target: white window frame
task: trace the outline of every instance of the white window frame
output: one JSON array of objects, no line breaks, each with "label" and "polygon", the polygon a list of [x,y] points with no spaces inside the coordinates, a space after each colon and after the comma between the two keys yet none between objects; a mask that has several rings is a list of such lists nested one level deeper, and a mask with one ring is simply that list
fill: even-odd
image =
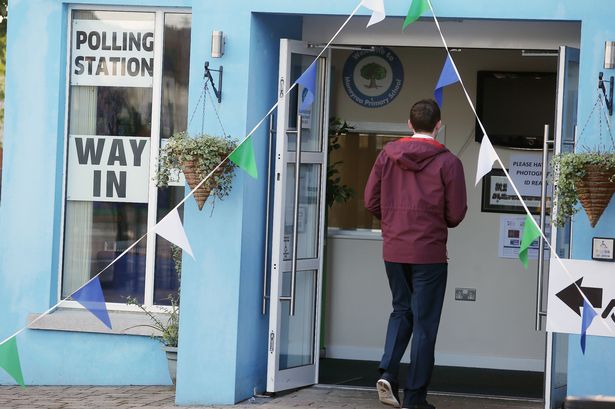
[{"label": "white window frame", "polygon": [[[192,14],[191,8],[179,7],[110,6],[106,5],[69,5],[68,10],[68,15],[66,31],[66,69],[64,130],[63,139],[64,143],[61,218],[61,226],[58,264],[57,301],[62,300],[63,269],[65,234],[66,191],[67,185],[67,159],[70,110],[71,52],[72,28],[74,11],[100,11],[153,13],[155,17],[154,52],[154,74],[152,90],[152,121],[150,137],[150,162],[147,231],[151,231],[155,225],[158,212],[157,200],[158,196],[158,188],[154,180],[156,175],[160,142],[161,113],[162,97],[162,70],[164,39],[164,18],[166,14]],[[168,312],[170,306],[153,305],[156,239],[157,234],[149,234],[146,238],[146,260],[144,304],[150,311],[163,313]],[[114,311],[141,311],[137,306],[120,303],[105,303],[108,309]],[[62,308],[85,309],[82,305],[75,301],[62,301]]]}]

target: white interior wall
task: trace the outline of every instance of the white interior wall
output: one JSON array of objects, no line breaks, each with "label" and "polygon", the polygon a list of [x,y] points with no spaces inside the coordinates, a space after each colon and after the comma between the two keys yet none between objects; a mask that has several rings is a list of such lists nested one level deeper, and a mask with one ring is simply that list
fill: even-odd
[{"label": "white interior wall", "polygon": [[[526,271],[518,261],[498,258],[499,214],[480,212],[481,189],[474,184],[479,145],[474,139],[474,118],[460,86],[454,85],[445,89],[442,119],[446,126],[446,146],[457,155],[469,138],[469,146],[459,155],[465,169],[469,209],[464,223],[449,232],[449,276],[446,298],[437,346],[436,360],[438,365],[446,365],[542,371],[544,367],[545,335],[534,331],[536,281],[536,261]],[[381,242],[379,238],[364,239],[336,237],[328,239],[327,272],[326,339],[327,356],[334,358],[380,360],[390,305],[390,295],[381,257]],[[362,108],[348,98],[340,81],[343,64],[351,51],[335,50],[333,60],[333,81],[331,113],[348,121],[398,123],[406,121],[410,104],[418,99],[432,96],[446,54],[439,48],[407,48],[393,48],[404,64],[405,80],[401,94],[391,104],[379,109]],[[481,70],[555,71],[557,59],[553,57],[522,57],[520,51],[463,49],[453,55],[464,81],[473,99],[476,87],[476,71]],[[454,300],[454,287],[477,288],[477,302],[464,302]],[[512,150],[496,147],[505,164]]]}]

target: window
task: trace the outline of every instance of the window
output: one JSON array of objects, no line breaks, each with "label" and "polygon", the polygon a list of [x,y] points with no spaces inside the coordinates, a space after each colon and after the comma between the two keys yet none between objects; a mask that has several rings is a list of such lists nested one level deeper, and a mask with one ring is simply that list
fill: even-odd
[{"label": "window", "polygon": [[[190,14],[158,11],[146,12],[73,10],[71,26],[69,115],[68,119],[66,189],[61,296],[66,297],[99,272],[143,235],[184,197],[183,184],[160,189],[155,186],[155,161],[161,143],[175,132],[187,130],[187,115],[191,20]],[[173,260],[174,248],[165,240],[149,234],[99,277],[107,302],[125,304],[128,296],[148,306],[169,304],[168,296],[177,294],[179,283]]]},{"label": "window", "polygon": [[378,155],[386,143],[396,140],[399,136],[370,133],[358,133],[350,132],[339,136],[338,141],[340,149],[332,151],[329,158],[329,163],[333,164],[339,161],[337,168],[340,172],[341,182],[354,190],[354,196],[345,203],[334,203],[328,213],[328,227],[350,230],[357,230],[361,229],[374,230],[380,230],[380,221],[365,209],[363,195],[365,186],[374,163]]}]

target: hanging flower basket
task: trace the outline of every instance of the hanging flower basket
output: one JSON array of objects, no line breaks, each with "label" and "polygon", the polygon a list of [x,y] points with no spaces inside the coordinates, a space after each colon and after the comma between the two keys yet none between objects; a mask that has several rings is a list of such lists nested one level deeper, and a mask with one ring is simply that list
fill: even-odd
[{"label": "hanging flower basket", "polygon": [[[168,186],[181,169],[192,191],[201,181],[209,176],[193,194],[200,211],[211,194],[221,200],[228,195],[232,187],[233,172],[235,165],[229,160],[219,165],[236,146],[235,142],[225,137],[218,137],[205,134],[190,138],[186,133],[182,132],[174,135],[168,139],[167,144],[161,150],[157,180],[159,187]],[[209,174],[214,171],[210,177]]]},{"label": "hanging flower basket", "polygon": [[554,171],[555,193],[555,213],[553,219],[554,224],[560,226],[564,225],[568,219],[578,211],[578,201],[582,205],[588,216],[591,226],[594,227],[608,205],[615,191],[615,152],[583,152],[581,153],[568,153],[554,156],[552,163]]},{"label": "hanging flower basket", "polygon": [[[224,179],[225,173],[229,172],[227,163],[225,163],[216,170],[214,172],[209,179],[208,179],[198,187],[198,189],[193,192],[193,196],[197,203],[199,210],[201,210],[212,192],[216,190],[220,184]],[[189,160],[181,163],[180,166],[187,182],[191,190],[194,190],[199,184],[211,171],[211,170],[203,175],[204,171],[199,171],[200,166],[198,160]],[[219,158],[220,163],[226,157],[228,152]]]},{"label": "hanging flower basket", "polygon": [[585,175],[579,180],[575,182],[575,187],[580,201],[588,216],[591,226],[595,227],[599,219],[608,205],[615,191],[615,168],[608,169],[597,165],[590,165],[585,168]]}]

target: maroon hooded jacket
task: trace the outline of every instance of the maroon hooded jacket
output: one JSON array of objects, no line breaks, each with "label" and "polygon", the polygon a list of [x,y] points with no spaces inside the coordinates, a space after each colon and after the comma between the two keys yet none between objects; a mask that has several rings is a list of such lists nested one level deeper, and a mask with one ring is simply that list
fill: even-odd
[{"label": "maroon hooded jacket", "polygon": [[449,228],[456,227],[463,219],[467,209],[465,179],[461,161],[443,145],[433,139],[404,138],[387,144],[376,160],[367,183],[364,194],[365,206],[373,215],[381,220],[383,242],[383,257],[385,261],[416,264],[447,263],[446,246]]}]

